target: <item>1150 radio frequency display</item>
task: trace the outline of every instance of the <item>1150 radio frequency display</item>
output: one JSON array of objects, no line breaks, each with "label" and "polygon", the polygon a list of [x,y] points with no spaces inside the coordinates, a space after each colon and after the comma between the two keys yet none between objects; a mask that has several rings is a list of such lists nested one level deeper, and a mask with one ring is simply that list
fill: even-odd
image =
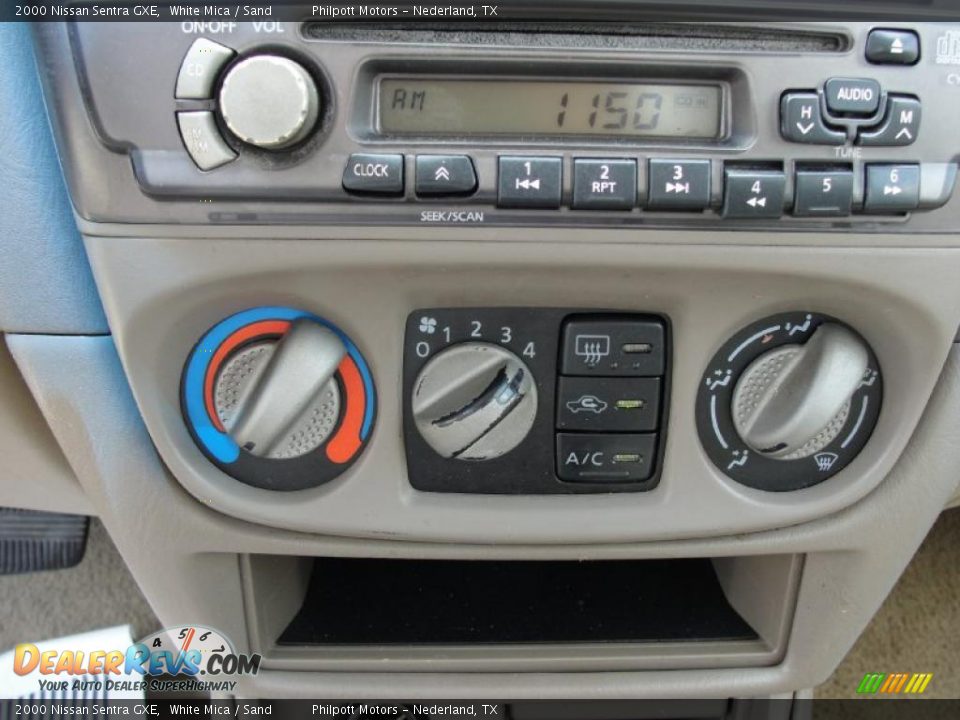
[{"label": "1150 radio frequency display", "polygon": [[381,78],[379,85],[379,132],[394,135],[517,135],[532,134],[555,135],[624,136],[715,139],[721,134],[721,88],[717,85],[601,82],[505,79]]}]

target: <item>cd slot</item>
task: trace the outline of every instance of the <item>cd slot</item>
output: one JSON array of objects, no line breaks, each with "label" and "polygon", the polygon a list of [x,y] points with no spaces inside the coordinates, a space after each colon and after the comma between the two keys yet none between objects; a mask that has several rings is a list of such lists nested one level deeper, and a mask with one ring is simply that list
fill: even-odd
[{"label": "cd slot", "polygon": [[779,53],[839,53],[847,50],[852,42],[846,34],[760,27],[672,23],[603,23],[499,22],[487,25],[475,20],[458,22],[452,19],[440,26],[432,22],[368,20],[336,17],[326,20],[315,20],[302,23],[301,32],[305,40],[328,41],[385,42],[396,44],[507,45],[518,47],[634,50],[647,51],[689,51]]}]

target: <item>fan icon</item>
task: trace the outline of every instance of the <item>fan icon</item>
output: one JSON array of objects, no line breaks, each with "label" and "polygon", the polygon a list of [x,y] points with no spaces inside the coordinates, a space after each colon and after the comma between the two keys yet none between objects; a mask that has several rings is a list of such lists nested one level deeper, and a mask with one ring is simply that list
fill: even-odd
[{"label": "fan icon", "polygon": [[419,330],[423,333],[432,334],[436,331],[437,322],[436,318],[424,316],[420,318]]}]

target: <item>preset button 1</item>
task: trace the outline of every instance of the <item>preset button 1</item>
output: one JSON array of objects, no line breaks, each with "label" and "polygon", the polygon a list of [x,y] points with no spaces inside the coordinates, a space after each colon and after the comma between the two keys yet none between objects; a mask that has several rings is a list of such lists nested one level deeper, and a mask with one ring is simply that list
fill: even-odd
[{"label": "preset button 1", "polygon": [[637,165],[634,159],[581,159],[574,159],[574,196],[572,205],[574,209],[629,210],[635,206],[637,193]]},{"label": "preset button 1", "polygon": [[560,207],[562,191],[562,162],[560,157],[527,157],[505,156],[499,158],[498,193],[498,205],[502,207],[517,208],[537,208],[554,209]]}]

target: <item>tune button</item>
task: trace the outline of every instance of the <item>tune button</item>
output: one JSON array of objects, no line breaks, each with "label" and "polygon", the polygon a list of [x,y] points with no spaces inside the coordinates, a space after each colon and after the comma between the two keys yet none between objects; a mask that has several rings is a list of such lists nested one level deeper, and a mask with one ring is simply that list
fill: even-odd
[{"label": "tune button", "polygon": [[824,121],[820,108],[820,99],[816,92],[790,92],[783,95],[780,106],[781,134],[787,141],[810,144],[843,145],[846,141],[846,133],[842,130],[829,127]]},{"label": "tune button", "polygon": [[890,95],[885,118],[880,126],[867,130],[861,130],[857,140],[858,144],[868,146],[904,146],[912,144],[915,140],[918,134],[921,117],[921,104],[919,99],[910,96],[896,95]]}]

